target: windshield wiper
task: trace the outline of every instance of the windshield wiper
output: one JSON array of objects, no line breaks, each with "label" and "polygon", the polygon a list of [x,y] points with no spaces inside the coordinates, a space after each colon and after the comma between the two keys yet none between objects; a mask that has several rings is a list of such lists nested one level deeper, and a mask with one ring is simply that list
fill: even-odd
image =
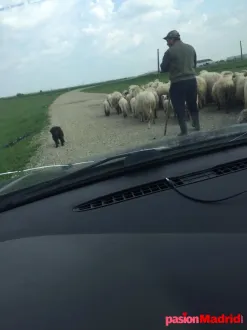
[{"label": "windshield wiper", "polygon": [[53,180],[52,182],[50,181],[47,183],[59,184],[62,182],[64,183],[71,180],[80,178],[88,173],[89,175],[93,169],[98,168],[112,164],[116,164],[121,165],[122,168],[126,169],[133,166],[135,167],[142,166],[146,166],[155,163],[160,160],[163,162],[168,155],[181,157],[180,152],[185,153],[185,155],[190,156],[191,151],[194,153],[196,149],[197,155],[200,151],[205,153],[206,149],[211,150],[212,146],[223,147],[227,148],[237,144],[237,145],[241,144],[245,141],[247,141],[247,132],[241,133],[243,134],[236,133],[229,136],[223,136],[215,138],[209,139],[211,140],[200,141],[188,144],[186,137],[181,139],[178,145],[172,148],[166,147],[160,147],[128,152],[109,157],[82,168],[72,173]]},{"label": "windshield wiper", "polygon": [[58,178],[7,194],[0,196],[0,212],[1,212],[45,198],[85,186],[99,181],[106,180],[116,176],[123,175],[136,171],[140,171],[154,166],[158,166],[181,160],[199,156],[209,152],[215,152],[246,144],[247,140],[246,136],[242,138],[243,134],[233,134],[235,135],[220,137],[216,139],[197,142],[186,145],[182,144],[173,148],[153,149],[136,151],[118,155],[104,159],[77,171]]},{"label": "windshield wiper", "polygon": [[156,163],[158,161],[164,161],[164,156],[162,153],[163,150],[148,149],[150,150],[143,150],[122,154],[107,158],[88,166],[73,173],[52,180],[19,190],[14,191],[0,196],[0,212],[3,212],[25,204],[29,203],[64,192],[86,185],[113,175],[113,174],[118,175],[125,169],[134,169]]}]

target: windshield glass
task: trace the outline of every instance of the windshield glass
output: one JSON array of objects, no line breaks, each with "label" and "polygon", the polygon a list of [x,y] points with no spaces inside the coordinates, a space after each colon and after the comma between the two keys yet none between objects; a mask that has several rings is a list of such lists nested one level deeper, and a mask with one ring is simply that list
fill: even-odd
[{"label": "windshield glass", "polygon": [[245,29],[247,3],[243,1],[216,2],[211,1],[158,1],[112,0],[102,1],[72,0],[68,1],[48,0],[31,0],[25,1],[3,0],[0,9],[1,64],[0,117],[0,195],[4,186],[18,183],[18,189],[22,188],[22,180],[28,178],[28,185],[46,181],[78,169],[110,155],[148,148],[173,148],[180,143],[188,144],[198,141],[207,142],[222,134],[242,133],[246,131],[247,109],[247,37]]}]

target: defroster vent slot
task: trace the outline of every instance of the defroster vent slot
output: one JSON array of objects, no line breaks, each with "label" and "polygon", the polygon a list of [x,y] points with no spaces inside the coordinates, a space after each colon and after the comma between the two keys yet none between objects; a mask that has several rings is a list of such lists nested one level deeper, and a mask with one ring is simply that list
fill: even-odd
[{"label": "defroster vent slot", "polygon": [[[160,192],[171,189],[168,185],[165,179],[162,180],[138,186],[128,189],[109,194],[81,204],[73,208],[73,211],[80,212],[88,211],[104,207],[123,202]],[[235,172],[247,169],[247,158],[241,160],[217,166],[213,168],[198,172],[195,172],[187,175],[171,178],[170,178],[173,182],[175,187],[179,187],[219,177],[223,175],[227,175]]]}]

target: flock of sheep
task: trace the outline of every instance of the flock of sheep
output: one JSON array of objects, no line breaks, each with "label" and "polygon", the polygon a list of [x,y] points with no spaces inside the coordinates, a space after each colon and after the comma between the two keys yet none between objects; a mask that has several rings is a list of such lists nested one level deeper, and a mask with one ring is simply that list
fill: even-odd
[{"label": "flock of sheep", "polygon": [[[121,93],[116,91],[111,94],[109,94],[103,103],[104,112],[106,116],[109,116],[112,111],[116,111],[118,114],[122,113],[124,117],[131,116],[135,118],[139,118],[143,122],[144,120],[148,121],[148,129],[151,125],[151,122],[155,124],[155,118],[157,118],[157,110],[163,109],[166,114],[169,110],[173,111],[172,103],[168,100],[169,96],[170,82],[164,83],[157,79],[154,81],[142,86],[134,85],[129,86],[129,89],[124,91]],[[229,107],[233,107],[235,105],[243,105],[244,109],[240,114],[237,121],[239,123],[247,122],[247,70],[243,70],[240,72],[224,71],[220,73],[216,72],[210,72],[203,70],[196,76],[198,91],[197,101],[199,110],[211,103],[216,103],[218,110],[223,109],[228,112]]]}]

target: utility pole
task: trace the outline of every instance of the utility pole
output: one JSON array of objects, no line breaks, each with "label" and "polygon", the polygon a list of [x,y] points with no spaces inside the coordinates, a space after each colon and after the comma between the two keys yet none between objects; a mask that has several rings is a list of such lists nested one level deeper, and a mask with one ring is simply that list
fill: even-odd
[{"label": "utility pole", "polygon": [[242,47],[242,43],[240,39],[240,48],[241,60],[243,60],[243,56]]},{"label": "utility pole", "polygon": [[157,49],[157,69],[158,75],[160,72],[160,64],[159,53],[159,49]]}]

